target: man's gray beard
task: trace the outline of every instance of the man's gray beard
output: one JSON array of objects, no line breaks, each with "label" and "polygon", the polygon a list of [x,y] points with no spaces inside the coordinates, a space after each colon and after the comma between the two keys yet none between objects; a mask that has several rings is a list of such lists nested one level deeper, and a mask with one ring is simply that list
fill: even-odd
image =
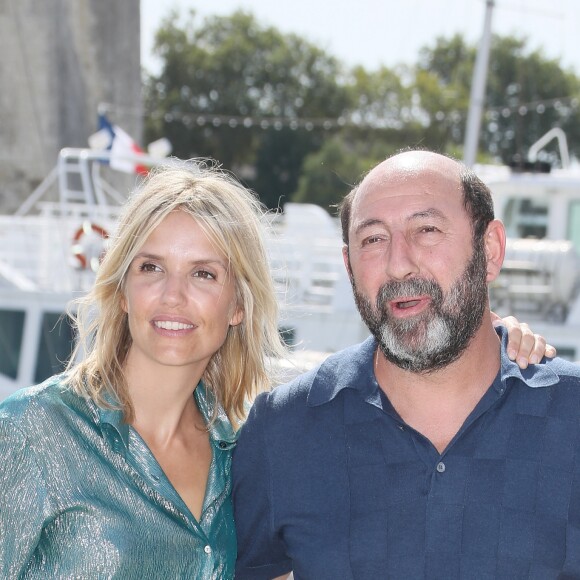
[{"label": "man's gray beard", "polygon": [[[378,292],[375,308],[358,290],[353,279],[352,284],[357,307],[364,321],[377,340],[380,348],[387,360],[403,369],[416,373],[428,373],[444,367],[457,359],[466,348],[480,326],[487,306],[487,286],[486,279],[487,265],[483,242],[475,245],[473,255],[465,269],[445,296],[439,283],[419,277],[399,282],[394,281],[385,283]],[[431,303],[427,309],[413,317],[401,319],[392,316],[388,305],[390,301],[406,296],[430,295]]]}]

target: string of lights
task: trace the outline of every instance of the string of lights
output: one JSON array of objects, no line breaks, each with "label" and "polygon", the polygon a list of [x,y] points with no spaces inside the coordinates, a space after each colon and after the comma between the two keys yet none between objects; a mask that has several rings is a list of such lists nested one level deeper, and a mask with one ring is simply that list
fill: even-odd
[{"label": "string of lights", "polygon": [[[126,108],[106,103],[104,107],[107,111],[120,115],[141,115],[156,119],[162,119],[167,123],[181,123],[188,128],[209,126],[217,128],[224,127],[248,129],[252,128],[280,130],[284,128],[310,131],[320,128],[326,130],[339,129],[345,127],[367,128],[376,129],[394,128],[398,126],[390,119],[381,118],[374,115],[372,119],[366,118],[358,112],[336,118],[324,117],[316,118],[271,116],[233,115],[173,111],[169,112],[154,111],[144,112],[135,108]],[[580,107],[580,96],[567,96],[521,103],[517,102],[485,108],[484,115],[487,120],[496,120],[500,117],[507,118],[515,114],[522,116],[529,114],[543,114],[550,108],[564,115],[571,114]],[[435,113],[435,121],[440,122],[449,121],[457,123],[466,117],[466,113],[454,110],[446,113],[442,111]]]},{"label": "string of lights", "polygon": [[485,114],[487,118],[497,118],[499,114],[504,117],[508,117],[515,113],[523,116],[531,113],[544,114],[550,107],[561,113],[567,113],[566,109],[573,111],[579,108],[580,104],[580,96],[570,96],[568,97],[561,97],[534,101],[526,103],[516,103],[492,107],[486,107]]}]

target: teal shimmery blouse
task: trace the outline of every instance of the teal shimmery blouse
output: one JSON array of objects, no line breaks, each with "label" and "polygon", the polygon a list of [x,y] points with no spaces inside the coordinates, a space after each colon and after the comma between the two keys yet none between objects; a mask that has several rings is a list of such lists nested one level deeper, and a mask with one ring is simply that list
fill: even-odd
[{"label": "teal shimmery blouse", "polygon": [[[213,454],[201,518],[196,520],[164,474],[148,447],[133,428],[122,422],[122,412],[102,409],[62,386],[62,376],[56,376],[37,386],[19,391],[0,404],[0,578],[152,578],[233,579],[236,545],[231,499],[231,455],[236,436],[224,413],[210,426],[210,438]],[[195,391],[195,400],[208,423],[212,413],[212,398],[200,382]]]}]

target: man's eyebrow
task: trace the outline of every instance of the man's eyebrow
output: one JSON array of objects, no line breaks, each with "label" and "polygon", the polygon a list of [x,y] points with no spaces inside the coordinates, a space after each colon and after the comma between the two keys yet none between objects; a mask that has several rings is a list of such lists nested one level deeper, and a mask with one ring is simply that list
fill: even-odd
[{"label": "man's eyebrow", "polygon": [[360,233],[363,230],[369,227],[377,225],[384,225],[384,221],[377,218],[368,218],[357,225],[354,231],[355,235]]}]

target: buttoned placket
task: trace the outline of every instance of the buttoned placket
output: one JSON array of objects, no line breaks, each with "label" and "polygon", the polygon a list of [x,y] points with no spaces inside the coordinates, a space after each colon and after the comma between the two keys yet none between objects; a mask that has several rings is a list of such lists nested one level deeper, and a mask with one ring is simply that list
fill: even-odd
[{"label": "buttoned placket", "polygon": [[[95,410],[105,442],[118,458],[119,464],[139,488],[148,488],[157,498],[157,503],[166,510],[170,517],[179,519],[196,538],[208,559],[205,565],[204,577],[218,579],[218,572],[220,568],[219,553],[212,544],[208,535],[215,515],[231,492],[231,457],[218,459],[219,454],[230,453],[236,443],[236,436],[223,412],[218,415],[218,421],[211,423],[212,410],[205,389],[201,382],[195,393],[195,399],[205,419],[210,425],[209,432],[212,457],[202,512],[198,522],[164,473],[161,467],[145,442],[137,431],[123,422],[121,412],[117,410]],[[218,489],[221,491],[212,495],[210,491]]]}]

